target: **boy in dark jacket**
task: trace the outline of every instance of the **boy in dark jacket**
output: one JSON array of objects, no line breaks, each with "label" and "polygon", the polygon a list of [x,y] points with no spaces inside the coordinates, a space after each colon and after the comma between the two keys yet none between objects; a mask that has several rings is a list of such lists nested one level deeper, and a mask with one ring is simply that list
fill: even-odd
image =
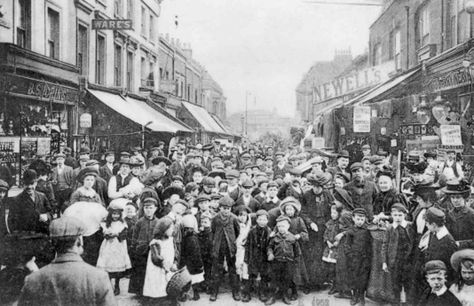
[{"label": "boy in dark jacket", "polygon": [[270,240],[267,252],[269,262],[271,262],[272,276],[272,286],[274,291],[272,296],[265,303],[265,305],[271,305],[275,303],[277,295],[281,295],[284,303],[289,305],[291,302],[288,294],[288,290],[293,278],[293,274],[291,270],[292,264],[301,254],[298,242],[294,235],[289,232],[290,224],[290,218],[283,215],[276,219],[278,233]]},{"label": "boy in dark jacket", "polygon": [[[268,212],[262,209],[257,211],[256,216],[256,224],[250,231],[247,238],[247,243],[245,247],[245,256],[244,261],[248,266],[249,281],[254,284],[259,274],[260,276],[260,284],[257,289],[259,298],[262,302],[266,302],[268,300],[267,296],[270,282],[269,268],[267,258],[267,250],[271,229],[267,226],[268,222]],[[244,288],[242,301],[250,301],[250,288],[245,286]]]},{"label": "boy in dark jacket", "polygon": [[416,232],[411,222],[406,221],[407,209],[402,203],[394,203],[391,208],[391,215],[393,222],[387,227],[382,246],[382,267],[384,271],[391,274],[394,296],[394,303],[399,303],[402,289],[406,292],[409,288],[411,279],[413,272],[412,259],[414,248],[416,241]]},{"label": "boy in dark jacket", "polygon": [[237,217],[231,213],[231,208],[234,204],[234,200],[227,196],[225,196],[219,200],[219,212],[213,219],[211,225],[211,230],[213,239],[212,256],[212,282],[213,280],[212,291],[210,297],[210,301],[216,301],[219,287],[222,281],[223,267],[224,260],[227,262],[228,272],[232,287],[232,296],[235,301],[240,301],[240,283],[236,271],[235,259],[236,251],[236,243],[235,243],[240,231],[240,226]]},{"label": "boy in dark jacket", "polygon": [[433,260],[425,263],[424,269],[426,276],[426,280],[428,283],[430,288],[424,291],[424,292],[416,305],[419,306],[461,306],[461,303],[447,287],[446,285],[447,279],[446,281],[447,270],[446,266],[443,261],[439,260]]},{"label": "boy in dark jacket", "polygon": [[212,277],[211,271],[212,267],[212,240],[211,225],[212,217],[210,213],[204,213],[200,215],[200,226],[198,236],[201,256],[203,261],[204,273],[204,281],[201,285],[201,291],[206,291],[204,292],[210,293]]},{"label": "boy in dark jacket", "polygon": [[355,305],[359,303],[365,306],[365,292],[367,288],[370,271],[371,262],[372,240],[370,233],[366,226],[367,213],[364,208],[356,208],[353,212],[353,220],[354,224],[347,232],[346,246],[347,262],[352,292],[352,298],[350,304]]}]

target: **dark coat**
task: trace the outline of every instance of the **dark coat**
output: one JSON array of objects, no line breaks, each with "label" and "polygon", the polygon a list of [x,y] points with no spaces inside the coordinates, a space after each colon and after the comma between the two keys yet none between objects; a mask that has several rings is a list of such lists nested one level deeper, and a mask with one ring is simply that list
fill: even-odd
[{"label": "dark coat", "polygon": [[262,209],[267,211],[268,212],[273,209],[276,208],[278,208],[281,201],[279,199],[276,203],[272,201],[268,201],[266,197],[265,199],[260,205],[259,209]]},{"label": "dark coat", "polygon": [[[12,200],[12,205],[10,205],[10,210],[8,220],[11,231],[28,231],[44,233],[49,233],[49,222],[51,219],[51,213],[52,207],[45,195],[42,193],[34,191],[34,201],[26,191],[23,191]],[[48,222],[41,222],[39,218],[41,214],[48,214]]]},{"label": "dark coat", "polygon": [[449,234],[448,234],[440,239],[438,239],[435,235],[431,235],[429,241],[428,247],[423,253],[423,258],[422,267],[429,261],[434,260],[440,260],[444,262],[447,268],[448,272],[448,282],[454,281],[454,271],[451,266],[450,260],[451,256],[458,248],[453,237]]},{"label": "dark coat", "polygon": [[108,274],[104,271],[96,268],[84,262],[79,255],[70,253],[59,255],[53,262],[40,270],[29,275],[26,279],[19,301],[18,305],[104,305],[117,305]]},{"label": "dark coat", "polygon": [[237,188],[233,190],[228,194],[230,198],[231,198],[235,201],[236,201],[241,197],[243,193],[241,189],[239,188],[241,187],[237,187]]},{"label": "dark coat", "polygon": [[232,206],[232,211],[235,215],[241,206],[246,206],[252,211],[250,212],[255,212],[260,208],[260,204],[255,198],[251,197],[248,205],[245,205],[244,200],[242,195],[237,201],[235,201],[233,208]]},{"label": "dark coat", "polygon": [[447,213],[446,223],[449,233],[453,236],[454,240],[459,242],[459,248],[474,248],[474,210],[469,207],[464,207],[460,209],[453,209]]},{"label": "dark coat", "polygon": [[416,305],[419,306],[459,306],[463,305],[461,303],[454,295],[449,289],[443,294],[439,296],[435,294],[431,293],[431,288],[425,290]]},{"label": "dark coat", "polygon": [[181,244],[181,251],[180,268],[186,266],[190,274],[194,275],[199,274],[203,272],[203,263],[200,250],[199,240],[196,234],[193,229],[186,228],[185,227]]},{"label": "dark coat", "polygon": [[41,179],[40,181],[39,179],[36,187],[35,190],[44,194],[45,194],[48,200],[52,207],[54,207],[57,205],[54,193],[54,191],[52,183],[50,181],[44,180]]},{"label": "dark coat", "polygon": [[274,254],[274,261],[281,262],[293,262],[301,255],[301,251],[298,242],[292,233],[288,232],[287,234],[283,235],[278,233],[273,237],[270,240],[267,251],[267,255]]},{"label": "dark coat", "polygon": [[104,179],[100,177],[96,177],[96,180],[94,185],[93,188],[99,196],[102,202],[105,206],[108,206],[109,201],[108,194],[108,182]]},{"label": "dark coat", "polygon": [[309,228],[310,224],[314,223],[318,226],[319,230],[323,233],[326,222],[330,220],[331,210],[331,204],[333,203],[334,199],[328,190],[323,190],[321,194],[317,195],[314,193],[313,189],[306,191],[303,195],[303,200],[301,204],[301,216],[305,222],[307,227]]},{"label": "dark coat", "polygon": [[400,194],[394,189],[390,189],[389,191],[376,194],[373,205],[374,215],[379,215],[382,211],[385,215],[390,216],[391,210],[392,205],[396,203],[400,203],[404,205],[408,210],[408,205],[406,200],[404,196]]},{"label": "dark coat", "polygon": [[372,220],[373,216],[373,204],[377,194],[377,188],[374,182],[365,180],[362,185],[358,186],[354,181],[349,182],[348,184],[344,186],[344,189],[347,190],[352,199],[355,208],[363,208],[366,210],[367,214],[369,220]]},{"label": "dark coat", "polygon": [[178,175],[185,179],[185,169],[184,162],[174,161],[170,166],[169,170],[172,175],[174,176]]},{"label": "dark coat", "polygon": [[259,274],[264,275],[269,273],[268,269],[267,252],[268,245],[269,241],[270,229],[269,227],[261,227],[255,224],[249,232],[247,237],[247,241],[245,247],[245,253],[244,262],[248,264],[248,271],[249,275],[257,275]]},{"label": "dark coat", "polygon": [[[66,182],[69,187],[69,188],[73,188],[73,186],[75,183],[75,177],[73,168],[65,165],[64,168],[63,173]],[[58,182],[58,169],[56,166],[54,169],[53,167],[51,179],[54,182]],[[55,186],[55,190],[59,190],[57,189],[57,185],[53,185],[54,188]]]},{"label": "dark coat", "polygon": [[220,247],[222,242],[222,239],[226,239],[227,245],[229,249],[230,256],[235,256],[236,250],[236,239],[239,235],[240,231],[240,226],[237,217],[233,214],[232,214],[224,219],[222,217],[222,213],[218,213],[213,219],[211,225],[211,229],[213,237],[213,241],[212,258],[218,258],[219,254]]},{"label": "dark coat", "polygon": [[285,177],[286,173],[289,173],[292,168],[288,163],[285,163],[283,167],[284,168],[279,168],[278,165],[275,165],[273,169],[273,173],[274,177],[278,176],[279,175],[283,177]]},{"label": "dark coat", "polygon": [[106,165],[103,165],[103,166],[99,168],[99,176],[106,181],[107,185],[112,176],[114,175],[113,170],[109,170],[111,169]]},{"label": "dark coat", "polygon": [[371,264],[372,246],[372,238],[368,229],[364,227],[360,228],[353,225],[346,233],[347,239],[345,240],[346,246],[345,250],[348,261],[347,264],[351,288],[359,290],[366,290],[367,288],[369,277]]},{"label": "dark coat", "polygon": [[406,253],[402,254],[397,254],[399,243],[399,235],[398,230],[391,225],[388,226],[384,234],[384,238],[382,246],[382,262],[386,262],[389,268],[393,268],[397,265],[396,261],[397,259],[403,262],[407,265],[411,264],[410,258],[412,258],[414,250],[417,241],[416,232],[411,222],[408,222],[406,227],[403,228],[407,235],[409,242],[406,249]]}]

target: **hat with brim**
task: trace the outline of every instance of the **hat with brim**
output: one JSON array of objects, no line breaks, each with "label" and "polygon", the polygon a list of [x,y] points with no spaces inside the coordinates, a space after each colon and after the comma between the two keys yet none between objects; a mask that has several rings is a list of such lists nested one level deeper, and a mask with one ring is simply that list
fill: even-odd
[{"label": "hat with brim", "polygon": [[88,160],[86,164],[86,167],[89,167],[101,164],[99,163],[100,162],[94,159],[90,159],[92,160]]},{"label": "hat with brim", "polygon": [[427,159],[427,158],[431,158],[436,159],[437,157],[437,153],[433,152],[427,152],[422,155]]},{"label": "hat with brim", "polygon": [[207,144],[203,146],[202,149],[204,151],[210,151],[215,147],[211,144]]},{"label": "hat with brim", "polygon": [[166,199],[170,198],[173,194],[177,194],[182,200],[184,197],[184,193],[183,189],[177,186],[169,186],[163,190],[162,197],[162,199]]},{"label": "hat with brim", "polygon": [[1,179],[0,180],[0,191],[8,191],[9,187],[8,183],[5,181]]},{"label": "hat with brim", "polygon": [[275,157],[278,156],[283,156],[281,157],[285,156],[285,153],[281,151],[279,151],[275,153]]},{"label": "hat with brim", "polygon": [[143,161],[140,160],[136,158],[130,158],[130,159],[129,163],[130,167],[140,167],[144,164]]},{"label": "hat with brim", "polygon": [[123,165],[129,165],[130,167],[130,160],[131,159],[127,158],[122,157],[119,161],[120,166]]},{"label": "hat with brim", "polygon": [[34,183],[37,179],[37,173],[36,171],[31,169],[28,169],[24,171],[23,176],[23,181],[24,185],[30,185]]},{"label": "hat with brim", "polygon": [[363,150],[370,150],[371,149],[370,145],[366,144],[365,144],[360,148]]},{"label": "hat with brim", "polygon": [[460,264],[465,260],[470,260],[474,262],[474,250],[472,249],[462,249],[464,250],[457,251],[453,253],[450,260],[452,268],[457,272],[460,270]]},{"label": "hat with brim", "polygon": [[340,151],[337,155],[337,159],[342,158],[347,158],[349,159],[350,157],[349,152],[347,150],[344,150]]},{"label": "hat with brim", "polygon": [[66,158],[66,155],[63,153],[59,153],[55,154],[54,158],[55,160],[59,158]]},{"label": "hat with brim", "polygon": [[290,205],[294,207],[297,213],[299,213],[301,210],[301,204],[296,198],[292,197],[287,197],[280,203],[279,207],[281,212],[284,213],[287,206]]},{"label": "hat with brim", "polygon": [[435,207],[429,207],[424,216],[424,218],[428,224],[429,223],[444,224],[446,217],[445,213],[441,210]]},{"label": "hat with brim", "polygon": [[227,179],[232,179],[239,178],[239,172],[240,171],[232,169],[234,170],[231,170],[227,171],[226,176]]},{"label": "hat with brim", "polygon": [[424,270],[425,274],[433,274],[438,273],[441,271],[448,271],[444,262],[440,260],[430,260],[432,261],[428,261],[424,266]]},{"label": "hat with brim", "polygon": [[350,181],[350,177],[344,173],[336,173],[335,178],[339,178],[343,179],[345,183],[348,183]]},{"label": "hat with brim", "polygon": [[83,235],[85,232],[85,226],[83,222],[79,218],[68,216],[63,216],[52,221],[49,227],[50,238],[58,238],[77,237]]},{"label": "hat with brim", "polygon": [[357,208],[353,210],[352,214],[353,216],[357,215],[360,215],[367,216],[367,211],[363,208]]},{"label": "hat with brim", "polygon": [[351,197],[348,192],[344,189],[336,187],[333,192],[333,193],[335,200],[336,200],[343,204],[342,205],[351,210],[354,208],[353,202]]},{"label": "hat with brim", "polygon": [[161,157],[157,157],[152,160],[152,164],[155,165],[159,165],[160,163],[164,163],[168,166],[171,165],[171,161],[168,158],[160,156]]},{"label": "hat with brim", "polygon": [[382,176],[386,176],[390,178],[391,179],[395,178],[394,177],[394,173],[392,171],[386,170],[381,170],[383,171],[379,171],[376,176],[377,179],[381,177]]},{"label": "hat with brim", "polygon": [[110,156],[110,155],[115,156],[115,152],[113,151],[106,151],[104,154],[105,157]]},{"label": "hat with brim", "polygon": [[98,175],[98,170],[92,167],[87,167],[85,168],[80,170],[79,175],[78,173],[77,179],[78,181],[83,182],[86,177],[89,176],[93,176],[95,179]]},{"label": "hat with brim", "polygon": [[147,186],[148,186],[152,185],[156,183],[163,177],[165,173],[162,171],[151,168],[150,170],[145,173],[143,180],[143,184]]},{"label": "hat with brim", "polygon": [[462,195],[466,197],[470,195],[471,191],[469,184],[463,180],[459,181],[460,180],[449,180],[446,185],[446,186],[441,189],[442,192],[448,195],[455,195],[457,194]]},{"label": "hat with brim", "polygon": [[233,199],[228,196],[223,196],[225,197],[220,198],[218,202],[219,203],[219,207],[232,207],[234,204],[235,203]]},{"label": "hat with brim", "polygon": [[222,170],[214,170],[216,171],[212,171],[207,175],[212,178],[219,177],[223,179],[227,178],[226,177],[226,173]]},{"label": "hat with brim", "polygon": [[129,152],[123,151],[120,153],[120,156],[123,156],[130,157],[131,154]]},{"label": "hat with brim", "polygon": [[360,169],[363,169],[362,163],[358,162],[354,163],[350,166],[350,169],[351,173]]},{"label": "hat with brim", "polygon": [[324,186],[327,182],[327,178],[322,171],[318,171],[314,173],[309,175],[308,175],[307,179],[310,184],[314,186]]},{"label": "hat with brim", "polygon": [[210,199],[212,198],[207,195],[203,194],[201,195],[199,195],[194,201],[195,204],[198,204],[202,202],[208,201],[212,200]]}]

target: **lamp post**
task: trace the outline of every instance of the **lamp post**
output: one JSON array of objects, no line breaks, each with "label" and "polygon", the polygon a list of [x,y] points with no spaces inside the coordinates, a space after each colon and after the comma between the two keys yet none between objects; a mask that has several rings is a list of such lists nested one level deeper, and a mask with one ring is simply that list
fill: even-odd
[{"label": "lamp post", "polygon": [[142,130],[141,135],[142,133],[141,146],[143,150],[145,146],[145,139],[146,127],[147,127],[153,123],[153,121],[150,121],[148,122],[144,125],[142,125]]}]

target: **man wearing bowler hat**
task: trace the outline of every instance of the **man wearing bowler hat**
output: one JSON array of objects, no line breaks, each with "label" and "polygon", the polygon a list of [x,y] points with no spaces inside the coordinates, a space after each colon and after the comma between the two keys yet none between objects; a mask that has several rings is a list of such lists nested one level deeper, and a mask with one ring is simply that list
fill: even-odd
[{"label": "man wearing bowler hat", "polygon": [[85,231],[85,227],[81,221],[72,217],[62,217],[51,222],[50,235],[52,243],[57,255],[53,262],[38,271],[27,276],[19,300],[18,305],[117,305],[110,281],[107,273],[84,262],[81,257],[83,250],[83,241],[82,236]]},{"label": "man wearing bowler hat", "polygon": [[337,166],[329,168],[328,171],[335,178],[336,174],[341,173],[349,177],[350,177],[350,173],[346,171],[349,164],[349,157],[350,159],[349,152],[346,150],[341,150],[337,156]]}]

